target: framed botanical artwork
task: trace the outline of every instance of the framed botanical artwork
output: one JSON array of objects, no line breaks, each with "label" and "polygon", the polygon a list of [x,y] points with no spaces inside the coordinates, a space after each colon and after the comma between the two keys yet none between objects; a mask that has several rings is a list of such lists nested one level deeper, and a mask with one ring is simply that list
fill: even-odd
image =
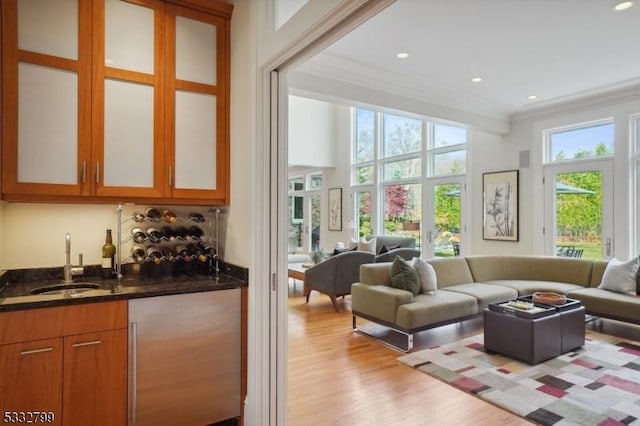
[{"label": "framed botanical artwork", "polygon": [[519,237],[518,220],[518,210],[519,206],[518,197],[518,182],[519,174],[518,170],[486,173],[483,174],[483,239],[489,240],[518,241]]},{"label": "framed botanical artwork", "polygon": [[342,231],[342,188],[330,188],[329,191],[329,218],[328,227],[330,231]]}]

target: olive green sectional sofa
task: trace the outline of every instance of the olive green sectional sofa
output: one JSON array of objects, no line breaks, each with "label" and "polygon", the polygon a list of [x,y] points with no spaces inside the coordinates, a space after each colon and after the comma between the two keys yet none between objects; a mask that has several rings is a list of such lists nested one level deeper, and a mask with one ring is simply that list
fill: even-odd
[{"label": "olive green sectional sofa", "polygon": [[409,351],[413,346],[413,334],[423,330],[476,317],[490,304],[509,300],[538,291],[551,291],[564,294],[571,298],[581,300],[588,314],[640,324],[640,297],[597,288],[601,283],[607,262],[568,258],[537,256],[470,256],[466,257],[442,258],[426,260],[434,269],[437,279],[437,291],[433,294],[420,293],[414,296],[411,292],[389,286],[391,263],[363,264],[360,268],[360,281],[353,284],[351,290],[353,321],[353,329],[357,330],[356,319],[360,317],[390,327],[407,336],[407,347],[401,349]]}]

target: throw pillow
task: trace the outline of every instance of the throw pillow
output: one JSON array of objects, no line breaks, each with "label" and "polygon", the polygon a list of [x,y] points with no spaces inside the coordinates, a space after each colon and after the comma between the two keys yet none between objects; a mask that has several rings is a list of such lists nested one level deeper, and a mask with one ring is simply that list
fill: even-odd
[{"label": "throw pillow", "polygon": [[420,293],[421,288],[420,279],[416,270],[410,263],[399,256],[396,257],[392,264],[390,272],[390,283],[391,287],[397,288],[411,292],[415,296]]},{"label": "throw pillow", "polygon": [[413,267],[415,268],[419,277],[421,286],[421,292],[427,294],[435,294],[437,287],[437,278],[435,270],[431,264],[420,258],[414,257],[412,260]]},{"label": "throw pillow", "polygon": [[613,257],[609,262],[603,274],[602,281],[598,288],[626,294],[631,295],[637,295],[637,277],[639,266],[639,259],[635,258],[625,262],[623,262]]},{"label": "throw pillow", "polygon": [[368,241],[367,241],[363,238],[359,241],[358,246],[358,251],[363,251],[370,252],[375,254],[376,250],[376,238],[372,238]]}]

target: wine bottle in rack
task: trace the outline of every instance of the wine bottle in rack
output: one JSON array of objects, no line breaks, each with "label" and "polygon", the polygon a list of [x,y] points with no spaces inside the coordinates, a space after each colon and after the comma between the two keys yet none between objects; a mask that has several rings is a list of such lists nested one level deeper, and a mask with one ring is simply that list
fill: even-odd
[{"label": "wine bottle in rack", "polygon": [[132,246],[131,251],[132,256],[134,260],[135,261],[139,263],[143,262],[145,258],[145,250],[143,246],[137,244]]},{"label": "wine bottle in rack", "polygon": [[162,218],[165,222],[170,223],[175,223],[177,219],[176,215],[173,211],[166,209],[165,208],[162,212]]},{"label": "wine bottle in rack", "polygon": [[190,212],[189,215],[189,219],[194,222],[200,223],[204,223],[206,221],[205,217],[201,214],[196,212]]},{"label": "wine bottle in rack", "polygon": [[162,238],[168,241],[174,241],[175,239],[175,233],[172,227],[170,226],[164,226],[161,228],[161,232]]},{"label": "wine bottle in rack", "polygon": [[141,223],[145,221],[146,216],[142,213],[138,212],[134,212],[131,217],[135,222]]},{"label": "wine bottle in rack", "polygon": [[175,228],[174,233],[176,238],[185,241],[188,235],[188,230],[186,227],[182,226],[179,226]]},{"label": "wine bottle in rack", "polygon": [[139,244],[144,242],[147,238],[147,234],[146,233],[143,229],[139,227],[136,227],[131,230],[132,237],[134,242]]},{"label": "wine bottle in rack", "polygon": [[175,250],[176,256],[186,262],[190,262],[191,261],[191,257],[190,252],[184,244],[178,244],[175,248]]},{"label": "wine bottle in rack", "polygon": [[160,230],[158,228],[154,227],[150,227],[146,229],[147,238],[148,236],[150,242],[154,244],[156,244],[160,242],[162,238],[162,234]]},{"label": "wine bottle in rack", "polygon": [[152,222],[160,222],[161,218],[161,215],[159,210],[155,208],[151,207],[147,208],[145,212],[146,216],[147,219]]},{"label": "wine bottle in rack", "polygon": [[146,251],[146,260],[158,264],[160,264],[162,260],[162,254],[158,247],[154,246],[150,246]]},{"label": "wine bottle in rack", "polygon": [[175,253],[171,248],[167,247],[163,247],[161,251],[164,259],[170,262],[174,262],[176,257]]},{"label": "wine bottle in rack", "polygon": [[105,243],[102,247],[102,262],[101,273],[103,278],[112,278],[115,276],[114,265],[114,260],[115,256],[116,248],[112,241],[112,233],[111,229],[107,229],[106,232]]},{"label": "wine bottle in rack", "polygon": [[204,234],[204,233],[200,227],[196,225],[193,225],[189,227],[188,231],[188,235],[193,239],[199,240]]}]

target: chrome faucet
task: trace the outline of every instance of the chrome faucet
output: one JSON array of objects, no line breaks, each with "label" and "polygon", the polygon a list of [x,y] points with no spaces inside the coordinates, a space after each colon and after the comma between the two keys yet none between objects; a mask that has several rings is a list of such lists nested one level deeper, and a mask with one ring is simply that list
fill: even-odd
[{"label": "chrome faucet", "polygon": [[79,254],[79,265],[75,266],[71,264],[71,240],[70,235],[68,232],[65,237],[65,248],[66,260],[65,264],[63,268],[63,281],[66,283],[71,283],[74,275],[80,275],[84,273],[82,253]]}]

